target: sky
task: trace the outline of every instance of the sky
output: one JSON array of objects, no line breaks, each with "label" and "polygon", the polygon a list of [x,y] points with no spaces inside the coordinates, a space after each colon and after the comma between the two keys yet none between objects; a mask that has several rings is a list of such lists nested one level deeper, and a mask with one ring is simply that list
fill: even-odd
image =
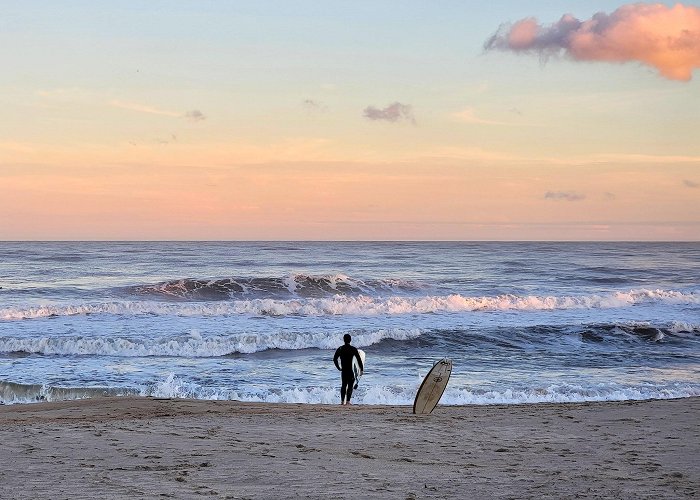
[{"label": "sky", "polygon": [[346,1],[27,1],[0,1],[0,240],[700,240],[700,2],[623,3],[605,0],[526,2],[520,0]]}]

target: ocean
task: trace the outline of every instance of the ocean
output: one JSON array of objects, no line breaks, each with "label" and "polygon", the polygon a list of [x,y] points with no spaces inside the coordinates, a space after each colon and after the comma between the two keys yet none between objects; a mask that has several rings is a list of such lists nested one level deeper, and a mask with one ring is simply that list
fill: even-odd
[{"label": "ocean", "polygon": [[419,384],[434,362],[448,356],[455,366],[441,404],[491,404],[679,398],[700,395],[700,243],[318,242],[0,242],[0,403],[8,404],[120,395],[338,404],[340,377],[331,360],[345,333],[367,353],[365,372],[353,397],[354,404],[412,404]]}]

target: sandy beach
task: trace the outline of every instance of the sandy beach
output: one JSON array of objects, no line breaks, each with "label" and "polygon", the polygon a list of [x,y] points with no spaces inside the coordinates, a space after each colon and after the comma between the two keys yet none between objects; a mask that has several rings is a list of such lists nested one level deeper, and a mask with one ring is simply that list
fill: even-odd
[{"label": "sandy beach", "polygon": [[495,406],[441,406],[428,416],[413,416],[410,407],[273,404],[140,398],[111,398],[0,407],[0,462],[0,499],[152,498],[198,498],[202,495],[221,498],[547,498],[684,498],[697,496],[700,486],[700,428],[697,417],[700,412],[700,398],[656,401]]}]

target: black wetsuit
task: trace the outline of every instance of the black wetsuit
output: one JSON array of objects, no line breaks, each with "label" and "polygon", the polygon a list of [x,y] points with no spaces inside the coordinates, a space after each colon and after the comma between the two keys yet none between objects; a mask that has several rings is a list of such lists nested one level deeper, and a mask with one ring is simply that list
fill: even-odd
[{"label": "black wetsuit", "polygon": [[[347,401],[349,402],[352,394],[355,377],[352,367],[353,357],[357,357],[358,365],[361,372],[363,369],[363,364],[358,351],[355,347],[349,344],[345,344],[336,350],[333,360],[337,369],[341,371],[341,402],[345,402],[347,394]],[[342,369],[338,362],[339,358],[341,362],[342,366]]]}]

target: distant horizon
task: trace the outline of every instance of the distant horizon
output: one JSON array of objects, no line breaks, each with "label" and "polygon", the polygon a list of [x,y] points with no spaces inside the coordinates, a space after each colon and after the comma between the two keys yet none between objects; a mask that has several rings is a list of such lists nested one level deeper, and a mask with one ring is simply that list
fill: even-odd
[{"label": "distant horizon", "polygon": [[358,240],[271,240],[203,240],[174,239],[170,240],[98,240],[0,240],[0,244],[5,243],[661,243],[700,243],[700,240]]}]

